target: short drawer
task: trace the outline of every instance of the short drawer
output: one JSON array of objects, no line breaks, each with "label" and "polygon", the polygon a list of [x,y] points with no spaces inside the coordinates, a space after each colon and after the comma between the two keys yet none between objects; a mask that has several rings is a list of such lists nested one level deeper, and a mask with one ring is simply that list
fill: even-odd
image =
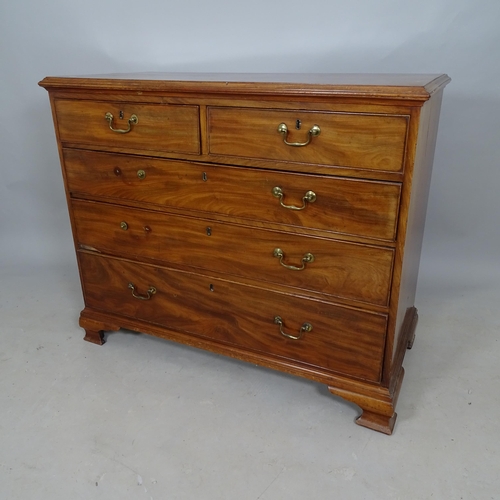
[{"label": "short drawer", "polygon": [[255,279],[264,282],[282,284],[335,296],[383,306],[387,306],[391,279],[393,253],[391,249],[304,236],[186,217],[99,203],[74,200],[72,204],[78,244],[109,254],[152,259],[176,265],[183,265]]},{"label": "short drawer", "polygon": [[386,330],[387,316],[238,284],[197,274],[188,273],[99,256],[79,253],[86,305],[91,308],[142,320],[224,343],[321,368],[325,370],[375,382],[380,380]]},{"label": "short drawer", "polygon": [[[356,113],[323,112],[210,107],[208,113],[209,145],[209,154],[328,165],[395,172],[402,170],[403,166],[408,120],[408,116]],[[320,135],[315,136],[309,132],[315,126]],[[294,144],[308,144],[301,146],[287,145],[285,141]]]},{"label": "short drawer", "polygon": [[131,200],[158,205],[218,214],[248,219],[324,230],[339,233],[364,236],[382,240],[394,240],[399,204],[401,185],[397,183],[369,181],[326,176],[286,173],[269,170],[222,166],[166,160],[140,158],[65,149],[64,159],[68,188],[73,196]]},{"label": "short drawer", "polygon": [[161,105],[89,101],[55,100],[55,109],[60,139],[64,143],[70,143],[131,150],[141,150],[195,154],[200,154],[199,121],[199,106],[181,105]]}]

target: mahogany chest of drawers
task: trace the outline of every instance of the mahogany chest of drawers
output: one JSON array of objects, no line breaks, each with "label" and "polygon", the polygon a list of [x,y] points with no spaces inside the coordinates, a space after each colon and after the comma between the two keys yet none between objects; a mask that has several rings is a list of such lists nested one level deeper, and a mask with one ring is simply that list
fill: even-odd
[{"label": "mahogany chest of drawers", "polygon": [[432,163],[443,87],[450,81],[446,75],[318,75],[145,74],[74,78],[47,77],[39,84],[49,91],[85,303],[80,319],[87,341],[103,344],[103,332],[127,328],[217,352],[325,383],[331,392],[359,405],[363,411],[356,423],[390,434],[396,420],[395,406],[404,373],[402,366],[405,351],[412,343],[417,320],[414,298]]}]

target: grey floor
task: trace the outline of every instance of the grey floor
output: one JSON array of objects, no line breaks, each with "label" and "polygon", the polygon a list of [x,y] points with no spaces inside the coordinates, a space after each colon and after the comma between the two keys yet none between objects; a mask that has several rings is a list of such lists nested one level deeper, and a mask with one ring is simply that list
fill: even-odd
[{"label": "grey floor", "polygon": [[330,395],[322,385],[147,336],[128,332],[111,333],[102,348],[83,341],[77,318],[83,302],[74,265],[32,269],[9,267],[0,270],[0,499],[148,499],[312,500],[325,499],[500,499],[500,368],[499,277],[473,270],[460,274],[439,265],[422,271],[417,298],[420,318],[415,345],[405,358],[406,375],[398,405],[398,418],[394,435],[390,437],[354,425],[359,408]]}]

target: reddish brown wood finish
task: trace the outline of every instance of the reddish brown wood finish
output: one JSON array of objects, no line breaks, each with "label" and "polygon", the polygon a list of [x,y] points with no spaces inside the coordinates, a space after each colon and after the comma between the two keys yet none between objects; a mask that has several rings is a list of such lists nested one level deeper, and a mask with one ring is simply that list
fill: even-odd
[{"label": "reddish brown wood finish", "polygon": [[99,321],[89,316],[81,315],[79,325],[85,330],[86,334],[84,340],[98,345],[102,345],[105,343],[104,336],[104,331],[115,331],[121,328],[113,322],[105,322]]},{"label": "reddish brown wood finish", "polygon": [[[88,341],[102,345],[104,331],[126,328],[166,338],[308,378],[327,385],[331,392],[360,406],[362,411],[357,424],[391,435],[396,419],[395,408],[404,375],[402,364],[406,350],[412,346],[418,315],[413,304],[442,91],[450,78],[441,75],[178,75],[107,76],[90,78],[47,78],[40,84],[49,90],[86,306],[79,319]],[[321,134],[304,147],[286,146],[277,128],[282,121],[289,126],[288,141],[303,143],[312,124],[321,126]],[[316,258],[301,271],[285,269],[272,254],[277,246],[285,252],[284,263],[300,265],[303,254],[312,252]],[[316,192],[316,202],[306,202],[303,210],[285,209],[271,192],[276,185],[283,189],[282,203],[300,208],[307,190]],[[126,135],[111,131],[103,114],[113,112],[115,128],[126,129],[131,113],[140,119]]]},{"label": "reddish brown wood finish", "polygon": [[406,100],[411,104],[415,101],[420,103],[426,101],[437,91],[443,88],[451,80],[447,75],[433,74],[332,74],[298,73],[294,74],[268,73],[134,73],[130,74],[100,75],[85,77],[47,77],[39,84],[50,91],[61,89],[107,92],[159,93],[164,96],[182,94],[209,95],[238,97],[247,96],[273,96],[279,100],[295,96],[305,99],[317,96],[326,100],[338,96],[344,99],[352,97],[357,99],[366,98],[373,100]]},{"label": "reddish brown wood finish", "polygon": [[[102,253],[123,255],[141,259],[149,258],[169,265],[182,265],[291,286],[306,290],[318,291],[325,294],[384,306],[388,304],[394,250],[381,247],[355,244],[322,238],[316,238],[192,217],[185,217],[94,202],[74,200],[72,204],[78,242],[83,248],[91,247]],[[301,271],[286,269],[273,254],[276,248],[283,250],[285,266],[306,267]],[[314,262],[303,264],[303,256],[311,253],[314,257]]]},{"label": "reddish brown wood finish", "polygon": [[[325,113],[297,110],[273,110],[234,108],[214,108],[208,108],[209,138],[209,149],[211,154],[281,160],[290,162],[313,163],[391,171],[402,171],[403,165],[408,117],[358,113]],[[292,147],[284,144],[283,135],[278,132],[278,125],[285,123],[288,129],[287,142],[302,143],[308,139],[308,132],[314,125],[318,125],[321,131],[318,137],[312,137],[308,147]]]},{"label": "reddish brown wood finish", "polygon": [[[118,155],[97,154],[78,150],[64,150],[65,168],[68,180],[68,188],[74,197],[86,197],[90,195],[96,199],[128,200],[213,214],[232,216],[258,222],[264,221],[347,234],[364,236],[376,239],[394,240],[401,186],[397,183],[377,182],[343,178],[285,173],[257,169],[222,167],[213,165],[138,158]],[[282,188],[284,194],[283,201],[286,205],[303,206],[303,196],[311,189],[318,197],[314,203],[308,203],[304,210],[299,211],[283,208],[271,192],[275,186]],[[146,177],[141,181],[136,174],[140,170],[144,170]]]},{"label": "reddish brown wood finish", "polygon": [[[386,315],[366,312],[309,299],[230,282],[207,275],[183,272],[161,267],[81,253],[80,260],[82,265],[86,304],[93,309],[108,311],[120,311],[122,315],[166,326],[171,329],[180,330],[228,344],[234,345],[315,366],[327,371],[347,374],[364,380],[379,381],[387,320]],[[274,320],[279,315],[284,321],[283,332],[299,337],[302,325],[309,322],[312,326],[312,331],[304,333],[300,340],[285,338]],[[130,282],[136,287],[136,295],[146,298],[149,287],[154,287],[156,291],[149,300],[137,299],[131,294]]]},{"label": "reddish brown wood finish", "polygon": [[[85,102],[61,99],[56,99],[55,104],[55,110],[59,126],[59,133],[62,142],[74,142],[90,145],[99,149],[99,145],[121,147],[126,147],[130,149],[149,149],[159,151],[196,154],[200,153],[199,136],[199,110],[197,106],[158,105],[152,105],[106,102]],[[111,130],[108,122],[104,117],[109,111],[113,116],[112,126],[116,129],[125,130],[129,127],[128,119],[135,114],[138,120],[138,124],[130,124],[130,133],[118,133]]]}]

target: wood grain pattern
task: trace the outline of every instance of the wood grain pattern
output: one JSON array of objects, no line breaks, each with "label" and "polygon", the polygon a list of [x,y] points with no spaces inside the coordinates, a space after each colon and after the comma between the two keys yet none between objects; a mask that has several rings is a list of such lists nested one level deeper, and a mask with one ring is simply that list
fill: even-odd
[{"label": "wood grain pattern", "polygon": [[[397,268],[401,270],[397,280],[398,287],[394,290],[393,299],[397,304],[396,313],[392,315],[391,320],[394,325],[394,341],[388,348],[387,356],[392,356],[395,361],[398,351],[404,350],[407,341],[404,334],[407,311],[414,306],[421,252],[425,225],[427,204],[431,180],[432,171],[442,97],[442,92],[438,92],[432,100],[428,102],[421,108],[418,135],[420,139],[416,141],[414,165],[410,178],[405,183],[407,192],[402,203],[402,208],[405,214],[404,223],[400,228],[399,242],[401,261]],[[398,363],[391,363],[392,369],[397,369]]]},{"label": "wood grain pattern", "polygon": [[386,392],[382,390],[377,393],[371,393],[364,388],[359,388],[353,389],[340,384],[328,387],[329,391],[333,394],[341,397],[356,404],[362,408],[362,413],[356,420],[356,424],[388,435],[392,435],[397,417],[395,410],[405,372],[401,365],[394,377],[394,383],[390,389]]},{"label": "wood grain pattern", "polygon": [[[332,393],[356,404],[363,410],[356,423],[390,435],[396,420],[395,408],[404,375],[403,358],[414,337],[418,315],[413,305],[442,91],[450,80],[447,75],[336,75],[138,74],[75,78],[48,77],[39,84],[49,90],[86,307],[79,317],[87,341],[102,345],[105,331],[122,327],[195,346],[324,383]],[[276,127],[283,121],[288,125],[290,142],[304,142],[312,125],[319,124],[322,133],[304,147],[287,147]],[[284,251],[286,264],[299,265],[306,251],[316,256],[302,272],[284,269],[272,254],[276,246]],[[115,128],[126,128],[129,115],[137,113],[140,122],[126,135],[111,131],[103,115],[108,111],[115,115]],[[315,191],[317,199],[298,211],[283,207],[272,193],[275,186],[283,189],[283,204],[300,207],[306,191]],[[312,325],[312,331],[300,332],[306,321]],[[284,320],[281,326],[274,321],[278,315]],[[301,332],[301,339],[285,338]],[[134,297],[128,283],[134,284]]]},{"label": "wood grain pattern", "polygon": [[[55,106],[61,142],[88,144],[95,146],[109,146],[155,150],[159,151],[198,154],[200,153],[199,123],[199,107],[193,106],[132,104],[125,102],[120,103],[62,100],[55,100]],[[105,118],[106,112],[111,112],[114,116],[113,127],[117,129],[127,129],[129,119],[134,113],[138,118],[138,123],[131,126],[131,131],[125,134],[113,132]],[[119,118],[121,111],[124,119]]]},{"label": "wood grain pattern", "polygon": [[[234,216],[250,220],[277,222],[281,224],[323,229],[331,232],[357,235],[393,241],[395,234],[400,192],[400,184],[322,176],[316,176],[252,169],[215,166],[190,162],[180,162],[95,153],[76,150],[64,150],[64,157],[69,190],[76,196],[94,195],[99,197],[128,199],[161,205]],[[299,212],[281,207],[278,199],[271,194],[274,186],[280,186],[285,194],[284,203],[301,207],[303,197],[307,191],[314,190],[318,199]],[[146,178],[142,181],[136,176],[139,169],[146,171]]]},{"label": "wood grain pattern", "polygon": [[[401,171],[403,164],[408,117],[353,113],[326,113],[297,110],[270,110],[243,108],[222,108],[210,107],[208,111],[209,147],[210,153],[214,154],[243,157],[282,160],[291,162],[310,163],[390,171]],[[288,142],[306,142],[309,130],[315,125],[321,126],[321,134],[313,138],[306,147],[290,147],[284,143],[282,134],[277,131],[279,123],[285,123],[288,128]],[[300,130],[296,130],[297,119],[301,122]]]},{"label": "wood grain pattern", "polygon": [[98,319],[86,316],[81,315],[79,322],[79,324],[85,331],[85,335],[84,340],[98,345],[102,345],[105,343],[104,336],[104,331],[116,331],[120,329],[120,326],[113,321],[99,321]]},{"label": "wood grain pattern", "polygon": [[422,102],[428,100],[431,96],[449,83],[450,79],[446,74],[338,74],[298,73],[294,74],[272,73],[251,74],[241,73],[131,73],[133,74],[99,75],[91,77],[47,77],[38,84],[49,90],[66,89],[79,89],[103,91],[122,91],[159,92],[163,94],[201,94],[261,96],[270,95],[280,98],[294,96],[309,97],[322,96],[354,97],[358,99],[366,97],[375,100],[397,100]]},{"label": "wood grain pattern", "polygon": [[[366,380],[377,381],[380,375],[387,316],[380,314],[369,313],[304,298],[268,291],[206,276],[93,255],[80,252],[79,257],[83,272],[86,305],[92,308],[117,312],[122,315],[139,319],[253,350],[271,353],[275,356],[291,359]],[[276,314],[283,318],[287,334],[298,335],[303,322],[310,322],[314,330],[305,334],[302,340],[291,340],[283,337],[274,321]],[[131,281],[143,295],[151,285],[158,290],[151,300],[140,300],[133,298],[128,285]]]},{"label": "wood grain pattern", "polygon": [[[74,200],[72,204],[78,243],[108,254],[130,256],[140,259],[149,258],[176,265],[184,265],[256,279],[263,282],[283,284],[307,290],[318,291],[328,295],[386,306],[388,301],[392,268],[393,250],[374,246],[361,245],[259,229],[238,225],[220,223],[205,219],[178,216],[106,204]],[[301,267],[303,255],[310,252],[316,259],[302,271],[286,270],[273,254],[275,248],[281,248],[285,255],[284,263]],[[120,222],[127,222],[127,230],[120,229]]]}]

